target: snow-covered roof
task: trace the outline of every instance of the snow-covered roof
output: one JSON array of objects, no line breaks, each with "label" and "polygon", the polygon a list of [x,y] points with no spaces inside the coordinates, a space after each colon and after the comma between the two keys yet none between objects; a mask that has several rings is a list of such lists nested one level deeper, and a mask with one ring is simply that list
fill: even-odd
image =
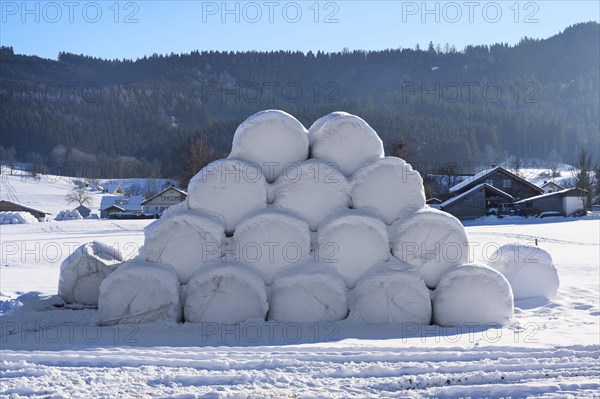
[{"label": "snow-covered roof", "polygon": [[107,195],[102,197],[100,206],[100,210],[104,210],[109,207],[115,205],[121,208],[125,211],[137,211],[141,209],[142,203],[144,200],[144,196],[129,196],[131,197],[123,196],[113,196]]},{"label": "snow-covered roof", "polygon": [[182,194],[187,197],[187,192],[184,191],[180,189],[171,186],[166,188],[160,192],[146,199],[142,202],[142,205],[151,200],[155,198],[172,189]]},{"label": "snow-covered roof", "polygon": [[551,181],[544,183],[541,187],[541,188],[545,188],[546,186],[553,185],[561,188],[564,189],[564,187],[562,187],[562,186],[558,184],[553,181]]},{"label": "snow-covered roof", "polygon": [[458,200],[467,196],[481,188],[484,187],[493,191],[506,198],[513,199],[514,197],[507,193],[493,186],[486,183],[482,183],[468,190],[461,194],[451,198],[439,205],[443,208],[449,205]]},{"label": "snow-covered roof", "polygon": [[468,178],[457,184],[449,189],[449,192],[452,193],[459,191],[497,171],[500,170],[512,177],[516,180],[520,181],[540,191],[541,193],[542,189],[534,184],[518,176],[506,169],[500,166],[495,166],[495,167],[488,169],[482,171]]},{"label": "snow-covered roof", "polygon": [[122,185],[116,182],[105,182],[100,185],[102,188],[103,189],[110,193],[112,193],[119,189],[119,187],[122,191],[123,189]]},{"label": "snow-covered roof", "polygon": [[4,200],[0,200],[0,202],[11,204],[15,205],[22,208],[26,211],[31,211],[43,214],[50,215],[51,215],[51,213],[24,205],[16,202]]},{"label": "snow-covered roof", "polygon": [[524,203],[530,201],[536,200],[553,196],[566,194],[567,193],[573,190],[580,190],[582,189],[576,188],[569,188],[558,191],[549,193],[547,193],[536,196],[524,199],[514,202],[514,204],[519,204]]}]

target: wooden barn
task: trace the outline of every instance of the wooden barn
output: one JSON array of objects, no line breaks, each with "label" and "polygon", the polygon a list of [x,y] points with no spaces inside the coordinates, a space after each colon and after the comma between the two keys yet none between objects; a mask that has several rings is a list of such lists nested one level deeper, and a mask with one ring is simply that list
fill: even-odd
[{"label": "wooden barn", "polygon": [[486,183],[481,183],[458,195],[447,200],[440,205],[440,209],[449,213],[460,219],[473,219],[492,214],[499,214],[501,204],[512,202],[515,198],[507,193],[493,186]]},{"label": "wooden barn", "polygon": [[450,188],[450,193],[456,195],[463,193],[482,183],[492,186],[510,195],[516,200],[524,199],[538,195],[543,194],[543,189],[535,185],[500,166],[496,166],[492,168],[482,171]]},{"label": "wooden barn", "polygon": [[586,209],[587,191],[579,188],[570,188],[544,194],[517,201],[513,203],[514,208],[519,210],[521,215],[526,216],[533,216],[548,212],[565,216],[569,216],[582,211]]},{"label": "wooden barn", "polygon": [[169,207],[184,201],[187,197],[187,193],[184,191],[171,186],[158,193],[142,202],[143,214],[159,216]]},{"label": "wooden barn", "polygon": [[46,221],[47,216],[52,214],[51,213],[37,209],[26,206],[22,204],[4,200],[0,200],[0,212],[4,211],[13,212],[28,212],[30,213],[41,222]]}]

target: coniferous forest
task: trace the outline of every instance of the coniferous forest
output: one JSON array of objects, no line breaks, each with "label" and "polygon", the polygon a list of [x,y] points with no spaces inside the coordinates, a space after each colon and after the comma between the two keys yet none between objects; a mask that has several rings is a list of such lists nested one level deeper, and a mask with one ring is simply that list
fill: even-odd
[{"label": "coniferous forest", "polygon": [[331,111],[342,110],[360,115],[380,134],[389,153],[395,154],[399,142],[405,144],[421,167],[433,168],[449,162],[463,163],[496,155],[573,162],[580,148],[586,148],[596,160],[600,154],[600,24],[584,23],[567,28],[564,32],[543,40],[523,38],[518,45],[469,46],[458,50],[449,44],[423,43],[419,47],[377,51],[343,51],[336,53],[279,51],[275,52],[193,52],[189,54],[155,55],[136,60],[106,60],[61,52],[56,61],[18,54],[18,49],[3,47],[0,53],[1,86],[0,125],[2,150],[19,160],[63,161],[73,154],[109,163],[116,159],[134,159],[155,175],[178,178],[184,174],[188,146],[199,137],[205,138],[215,154],[227,154],[236,126],[255,111],[272,108],[285,110],[298,118],[308,128],[315,119]]}]

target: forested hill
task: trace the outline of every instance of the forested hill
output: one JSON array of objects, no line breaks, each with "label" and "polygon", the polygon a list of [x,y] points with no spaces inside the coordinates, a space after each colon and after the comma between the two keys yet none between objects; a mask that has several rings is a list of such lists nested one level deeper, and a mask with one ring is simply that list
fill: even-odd
[{"label": "forested hill", "polygon": [[289,111],[308,127],[318,117],[335,109],[359,114],[378,131],[387,146],[399,137],[407,138],[418,154],[419,160],[429,164],[471,160],[493,150],[527,158],[561,158],[565,162],[573,161],[580,146],[586,146],[598,160],[600,129],[600,24],[584,23],[567,28],[564,32],[543,40],[524,39],[517,45],[470,46],[460,51],[448,45],[431,43],[420,48],[379,51],[343,51],[339,53],[266,52],[193,52],[189,54],[156,55],[136,60],[106,60],[66,53],[53,60],[15,54],[19,50],[3,47],[0,54],[1,86],[0,118],[1,144],[4,148],[14,147],[18,158],[23,160],[33,151],[49,158],[56,145],[111,157],[123,155],[161,161],[163,176],[176,176],[183,166],[180,155],[191,138],[203,130],[217,151],[227,152],[236,126],[242,119],[259,110],[274,108]]}]

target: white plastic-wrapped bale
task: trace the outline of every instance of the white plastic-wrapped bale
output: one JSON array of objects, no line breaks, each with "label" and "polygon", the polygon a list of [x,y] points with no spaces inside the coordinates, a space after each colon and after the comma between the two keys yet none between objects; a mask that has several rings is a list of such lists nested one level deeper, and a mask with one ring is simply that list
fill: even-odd
[{"label": "white plastic-wrapped bale", "polygon": [[100,285],[104,279],[114,271],[123,261],[123,255],[117,248],[101,242],[93,241],[80,246],[62,262],[60,270],[58,293],[67,303],[73,303],[91,305],[97,305],[98,303]]},{"label": "white plastic-wrapped bale", "polygon": [[452,269],[443,275],[433,294],[433,322],[441,326],[465,326],[485,328],[494,325],[507,326],[512,317],[514,310],[514,303],[513,294],[509,283],[503,275],[494,269],[480,264],[465,264]]},{"label": "white plastic-wrapped bale", "polygon": [[324,264],[309,262],[304,264],[291,266],[281,270],[275,277],[270,296],[269,319],[284,322],[319,322],[341,320],[347,317],[348,313],[347,290],[343,279],[336,270]]},{"label": "white plastic-wrapped bale", "polygon": [[111,325],[123,323],[146,323],[160,320],[171,321],[181,321],[181,306],[179,292],[180,284],[175,270],[169,265],[136,259],[122,264],[116,271],[108,276],[101,284],[98,306],[99,325]]},{"label": "white plastic-wrapped bale", "polygon": [[422,278],[407,265],[392,258],[389,262],[384,262],[375,266],[360,279],[351,293],[350,308],[350,314],[369,324],[395,324],[405,323],[430,324],[432,314],[430,292]]},{"label": "white plastic-wrapped bale", "polygon": [[488,265],[497,270],[505,276],[511,285],[515,300],[524,299],[535,297],[543,297],[548,299],[552,299],[556,296],[559,286],[559,279],[556,267],[554,266],[552,257],[548,252],[538,246],[519,244],[508,244],[498,248],[488,261]]},{"label": "white plastic-wrapped bale", "polygon": [[370,208],[376,210],[387,225],[400,218],[406,218],[425,206],[425,195],[422,178],[418,172],[413,170],[410,164],[399,158],[393,157],[385,157],[362,167],[353,177],[352,182],[351,195],[353,208]]},{"label": "white plastic-wrapped bale", "polygon": [[469,253],[468,238],[464,227],[458,219],[448,213],[431,208],[426,208],[416,212],[413,216],[407,219],[401,219],[392,224],[390,231],[390,236],[392,247],[392,254],[397,258],[413,267],[418,274],[422,277],[429,288],[435,288],[441,277],[447,270],[467,262]]},{"label": "white plastic-wrapped bale", "polygon": [[0,225],[13,224],[25,224],[38,223],[38,219],[35,218],[31,213],[22,211],[16,212],[6,211],[2,211],[0,214]]},{"label": "white plastic-wrapped bale", "polygon": [[273,204],[277,207],[283,208],[299,214],[307,221],[311,230],[315,231],[323,219],[330,213],[339,208],[348,208],[350,203],[349,198],[347,182],[344,176],[338,172],[335,166],[316,160],[308,160],[288,169],[275,183],[272,190]]},{"label": "white plastic-wrapped bale", "polygon": [[256,163],[259,165],[268,182],[272,182],[277,179],[288,164],[306,160],[308,158],[309,148],[307,130],[298,120],[288,113],[278,110],[267,110],[256,113],[239,125],[234,135],[230,157]]},{"label": "white plastic-wrapped bale", "polygon": [[317,236],[318,252],[318,258],[322,263],[329,264],[337,270],[343,278],[348,288],[352,288],[368,269],[380,262],[388,260],[390,255],[388,234],[385,224],[372,213],[364,210],[340,210],[328,216],[319,227]]},{"label": "white plastic-wrapped bale", "polygon": [[200,209],[219,214],[226,220],[226,234],[232,234],[239,221],[249,213],[267,206],[267,184],[260,168],[257,164],[253,164],[234,159],[222,159],[209,164],[191,179],[188,188],[188,201],[190,209]]},{"label": "white plastic-wrapped bale", "polygon": [[143,249],[146,259],[152,262],[166,263],[173,267],[176,271],[181,284],[186,284],[194,273],[205,264],[221,257],[225,237],[223,220],[220,216],[203,211],[195,210],[186,210],[182,208],[178,211],[171,212],[168,216],[164,216],[146,227],[145,232],[145,240]]},{"label": "white plastic-wrapped bale", "polygon": [[184,318],[187,322],[208,322],[234,324],[250,319],[265,319],[268,308],[266,289],[261,275],[250,265],[244,264],[217,261],[199,270],[188,282],[185,295]]},{"label": "white plastic-wrapped bale", "polygon": [[347,116],[352,115],[346,112],[340,111],[336,111],[328,114],[318,119],[312,124],[308,130],[309,145],[312,145],[314,138],[314,132],[318,131],[325,123],[337,117],[342,116]]},{"label": "white plastic-wrapped bale", "polygon": [[303,263],[310,257],[311,243],[311,236],[309,227],[307,222],[299,217],[285,210],[270,207],[265,210],[252,214],[237,226],[231,244],[231,249],[227,252],[233,252],[240,261],[255,266],[261,274],[266,284],[271,284],[276,273],[282,268],[294,264]]},{"label": "white plastic-wrapped bale", "polygon": [[84,218],[80,214],[77,210],[63,210],[59,212],[55,219],[57,221],[76,220],[80,220]]},{"label": "white plastic-wrapped bale", "polygon": [[311,156],[325,161],[334,163],[345,176],[350,176],[354,173],[365,163],[380,158],[384,156],[383,143],[377,134],[364,120],[357,116],[343,113],[332,116],[326,116],[326,119],[319,128],[311,132]]},{"label": "white plastic-wrapped bale", "polygon": [[162,213],[161,217],[164,218],[169,216],[170,214],[175,213],[181,211],[189,210],[190,209],[188,199],[186,198],[185,200],[179,203],[170,206],[162,212]]}]

